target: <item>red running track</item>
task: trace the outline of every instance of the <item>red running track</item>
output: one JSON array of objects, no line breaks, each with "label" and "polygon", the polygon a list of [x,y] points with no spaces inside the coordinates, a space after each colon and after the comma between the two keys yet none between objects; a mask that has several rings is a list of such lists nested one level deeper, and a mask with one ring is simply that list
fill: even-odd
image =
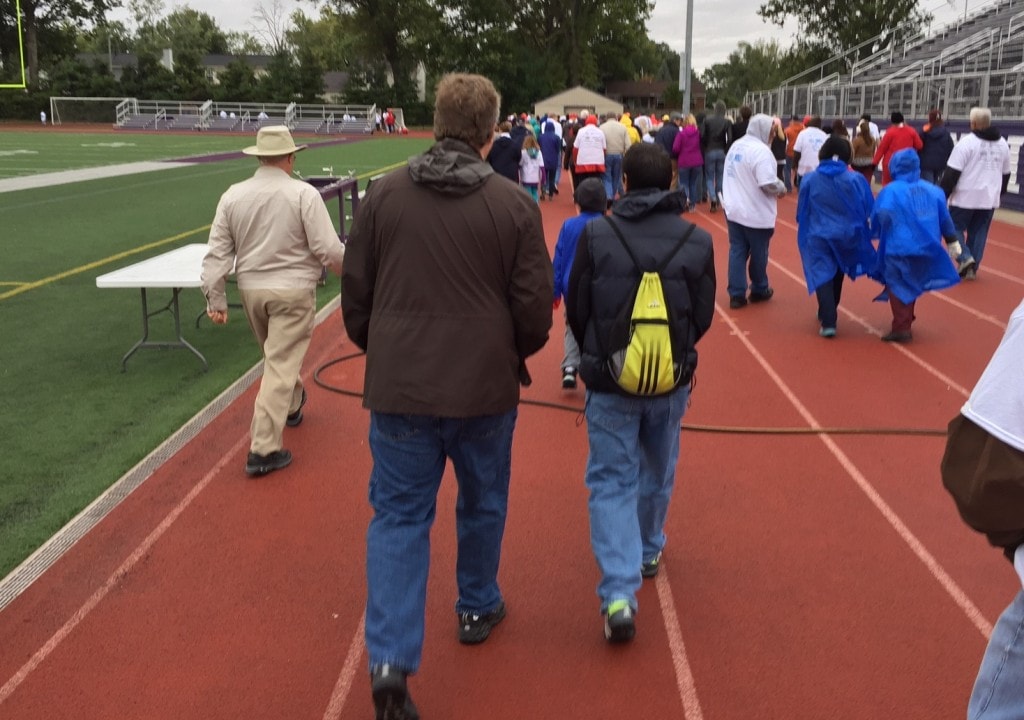
[{"label": "red running track", "polygon": [[[989,628],[1013,594],[1017,579],[1001,555],[962,525],[937,476],[942,437],[684,433],[662,574],[639,593],[638,637],[627,647],[608,647],[602,637],[583,483],[587,434],[579,413],[523,405],[514,446],[513,485],[501,577],[510,616],[479,648],[458,645],[454,614],[454,482],[443,484],[433,544],[424,663],[410,687],[425,720],[668,717],[689,719],[962,718]],[[372,718],[362,634],[364,535],[367,524],[368,416],[357,401],[310,383],[306,422],[285,434],[295,463],[264,479],[250,480],[243,473],[253,389],[249,389],[0,613],[0,719],[125,718]],[[697,386],[685,424],[722,426],[945,428],[983,369],[1024,286],[1024,256],[1013,227],[995,222],[979,280],[920,300],[913,344],[903,347],[878,342],[890,319],[888,305],[870,302],[879,289],[866,278],[846,285],[837,339],[818,338],[814,303],[803,283],[795,240],[795,199],[782,199],[769,272],[776,295],[766,304],[728,311],[725,284],[727,249],[724,216],[701,209],[692,217],[715,237],[720,309],[702,346]],[[530,364],[535,383],[523,398],[582,406],[582,392],[564,393],[558,384],[563,322],[558,311],[551,342]],[[316,330],[305,372],[352,351],[336,311]],[[330,385],[358,391],[364,366],[358,359],[329,367],[321,378]],[[561,197],[541,205],[550,245],[572,208],[566,181]]]}]

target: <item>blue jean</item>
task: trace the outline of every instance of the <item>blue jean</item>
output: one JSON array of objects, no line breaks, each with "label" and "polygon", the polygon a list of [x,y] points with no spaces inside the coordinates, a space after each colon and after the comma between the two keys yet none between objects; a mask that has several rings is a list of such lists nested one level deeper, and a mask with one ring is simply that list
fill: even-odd
[{"label": "blue jean", "polygon": [[793,165],[793,157],[787,156],[785,160],[785,164],[783,170],[783,180],[786,187],[787,191],[792,191],[793,187],[792,177]]},{"label": "blue jean", "polygon": [[617,194],[622,192],[622,163],[623,155],[619,154],[606,154],[605,159],[605,167],[604,182],[606,194],[609,201],[614,199]]},{"label": "blue jean", "polygon": [[726,155],[724,150],[708,150],[705,154],[704,159],[707,193],[711,202],[718,202],[718,195],[722,190],[723,186],[724,168],[724,164]]},{"label": "blue jean", "polygon": [[456,503],[458,612],[488,613],[503,602],[497,579],[507,508],[512,438],[518,411],[503,414],[469,418],[444,418],[416,415],[399,415],[371,412],[369,441],[374,463],[370,478],[369,497],[374,513],[367,534],[367,593],[365,637],[371,667],[388,664],[411,673],[418,670],[422,654],[426,593],[430,554],[430,531],[436,512],[436,497],[448,457],[452,461],[459,489]]},{"label": "blue jean", "polygon": [[997,621],[981,664],[968,707],[968,720],[1018,720],[1024,716],[1024,685],[1021,681],[1024,676],[1024,591],[1020,591]]},{"label": "blue jean", "polygon": [[678,170],[679,186],[685,190],[689,204],[695,205],[700,202],[700,181],[702,177],[702,167],[699,166],[685,168],[680,166]]},{"label": "blue jean", "polygon": [[586,471],[592,547],[602,577],[597,589],[602,613],[612,601],[625,600],[636,610],[636,594],[641,584],[641,564],[656,557],[666,543],[664,526],[673,488],[680,441],[680,423],[688,403],[689,387],[685,386],[665,395],[651,398],[633,397],[587,391],[585,413],[588,427],[589,453]]},{"label": "blue jean", "polygon": [[750,289],[752,293],[764,294],[769,288],[767,268],[769,244],[775,228],[750,228],[728,220],[729,253],[728,270],[728,285],[727,290],[730,297],[745,298],[748,286],[747,275],[749,266]]},{"label": "blue jean", "polygon": [[950,206],[950,213],[957,231],[963,240],[962,245],[963,252],[958,260],[974,259],[976,267],[980,267],[991,223],[994,213],[994,209],[973,209]]}]

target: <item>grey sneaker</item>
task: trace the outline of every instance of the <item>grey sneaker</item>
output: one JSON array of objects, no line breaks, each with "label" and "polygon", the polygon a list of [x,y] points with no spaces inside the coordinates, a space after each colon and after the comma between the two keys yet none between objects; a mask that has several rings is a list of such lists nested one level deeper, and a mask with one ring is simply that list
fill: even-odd
[{"label": "grey sneaker", "polygon": [[964,277],[969,272],[973,273],[976,263],[975,259],[969,257],[961,259],[958,263],[958,272],[961,277]]},{"label": "grey sneaker", "polygon": [[465,612],[459,613],[459,641],[463,644],[478,644],[483,642],[489,637],[490,631],[505,618],[506,612],[505,604],[502,602],[496,609],[484,614]]}]

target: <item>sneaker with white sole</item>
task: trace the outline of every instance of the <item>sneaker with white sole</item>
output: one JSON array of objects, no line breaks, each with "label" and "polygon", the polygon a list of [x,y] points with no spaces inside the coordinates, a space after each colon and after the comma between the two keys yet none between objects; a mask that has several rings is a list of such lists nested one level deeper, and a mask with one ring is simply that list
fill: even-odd
[{"label": "sneaker with white sole", "polygon": [[562,389],[576,389],[577,385],[577,372],[575,368],[571,366],[569,366],[563,369],[562,382]]},{"label": "sneaker with white sole", "polygon": [[623,643],[632,640],[635,634],[635,623],[634,616],[635,612],[627,600],[616,600],[609,604],[604,614],[604,631],[606,640],[611,643]]}]

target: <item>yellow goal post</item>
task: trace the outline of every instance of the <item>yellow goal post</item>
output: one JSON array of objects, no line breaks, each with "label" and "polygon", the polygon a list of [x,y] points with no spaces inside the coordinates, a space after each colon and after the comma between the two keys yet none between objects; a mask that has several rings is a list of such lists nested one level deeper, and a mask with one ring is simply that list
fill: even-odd
[{"label": "yellow goal post", "polygon": [[[16,18],[18,42],[20,73],[21,83],[6,83],[0,82],[0,89],[24,89],[27,87],[26,78],[26,69],[24,53],[24,47],[23,32],[21,20],[21,15],[20,0],[15,0],[15,14]],[[0,80],[4,79],[0,76]]]}]

